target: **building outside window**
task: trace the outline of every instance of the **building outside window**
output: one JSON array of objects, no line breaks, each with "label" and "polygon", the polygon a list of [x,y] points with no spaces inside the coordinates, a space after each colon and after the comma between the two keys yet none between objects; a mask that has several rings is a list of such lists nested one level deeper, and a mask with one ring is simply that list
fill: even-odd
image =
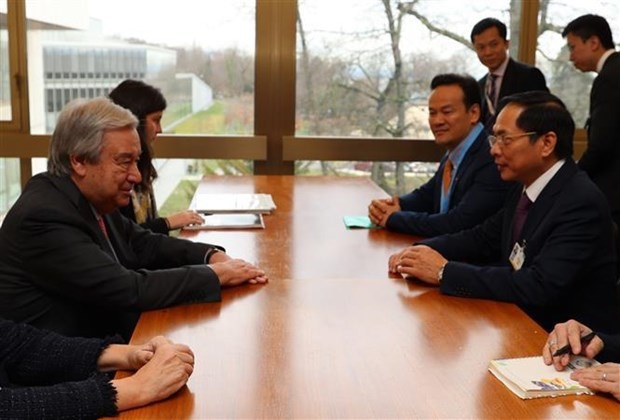
[{"label": "building outside window", "polygon": [[[266,6],[253,0],[149,2],[140,0],[26,0],[29,119],[31,134],[51,134],[59,111],[71,100],[105,95],[125,78],[143,79],[161,89],[169,103],[163,119],[164,135],[197,136],[252,136],[263,133],[255,133],[255,58],[257,5]],[[357,147],[356,139],[396,140],[417,139],[432,142],[426,106],[430,80],[436,74],[446,72],[468,73],[478,79],[486,73],[468,41],[472,24],[489,15],[503,20],[509,27],[511,56],[517,57],[520,38],[522,0],[483,1],[466,4],[457,0],[421,0],[415,1],[371,0],[298,0],[295,30],[296,46],[294,140],[308,138],[351,139],[351,150]],[[540,0],[536,63],[545,73],[549,87],[567,103],[580,126],[585,120],[592,74],[582,74],[571,68],[560,33],[566,22],[583,13],[597,13],[608,17],[618,43],[620,7],[614,0],[602,0],[584,4]],[[412,161],[370,162],[322,160],[296,160],[296,175],[350,175],[369,176],[390,194],[407,192],[426,180],[435,170],[437,162]],[[177,179],[193,181],[203,174],[251,174],[254,170],[253,161],[222,159],[163,159],[156,160],[161,176],[155,187],[160,205],[175,188]],[[7,19],[0,19],[0,122],[12,119]],[[9,207],[19,179],[19,161],[3,158],[3,179],[0,185],[1,203]],[[32,158],[32,173],[45,170],[45,158]],[[0,16],[7,11],[7,0],[0,0]],[[149,19],[136,19],[148,13]]]}]

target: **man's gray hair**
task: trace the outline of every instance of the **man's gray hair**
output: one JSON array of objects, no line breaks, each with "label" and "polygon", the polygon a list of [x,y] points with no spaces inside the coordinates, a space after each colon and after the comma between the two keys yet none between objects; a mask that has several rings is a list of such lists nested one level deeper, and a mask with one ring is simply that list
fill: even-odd
[{"label": "man's gray hair", "polygon": [[136,128],[138,124],[136,117],[128,110],[115,104],[107,98],[100,97],[92,99],[77,99],[72,101],[65,106],[59,115],[57,123],[50,142],[48,162],[48,170],[51,174],[59,176],[71,174],[72,168],[70,160],[71,155],[82,158],[87,162],[95,163],[99,161],[103,145],[103,137],[106,131],[123,128]]}]

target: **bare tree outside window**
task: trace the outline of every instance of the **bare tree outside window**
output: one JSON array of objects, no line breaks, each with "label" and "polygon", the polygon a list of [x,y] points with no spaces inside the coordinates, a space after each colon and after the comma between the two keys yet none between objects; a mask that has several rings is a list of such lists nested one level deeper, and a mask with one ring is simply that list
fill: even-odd
[{"label": "bare tree outside window", "polygon": [[[347,20],[340,27],[322,28],[323,21],[316,19],[332,7],[323,2],[300,2],[298,21],[298,80],[297,95],[298,135],[409,138],[433,140],[427,121],[427,102],[430,82],[434,75],[445,72],[480,73],[480,67],[468,41],[469,24],[462,24],[462,16],[451,14],[456,21],[460,18],[460,34],[441,27],[453,27],[446,23],[432,23],[436,15],[459,3],[451,1],[418,1],[403,3],[391,0],[368,0],[364,1],[338,3],[351,13],[344,15]],[[373,162],[367,168],[373,180],[390,193],[402,193],[427,180],[436,165],[428,165],[424,174],[411,170],[416,166],[409,162]],[[331,163],[321,162],[321,174],[352,173]],[[310,167],[310,163],[304,162],[305,166],[298,166],[298,173]],[[361,165],[354,163],[350,169],[362,169]],[[306,20],[314,21],[312,25],[305,25]],[[341,15],[337,10],[330,12]],[[445,46],[459,47],[450,49]]]},{"label": "bare tree outside window", "polygon": [[[309,1],[299,0],[298,33],[297,135],[433,139],[427,124],[427,101],[430,81],[434,75],[446,72],[469,73],[478,80],[487,70],[480,65],[470,43],[469,34],[474,23],[485,17],[497,17],[509,26],[510,56],[517,57],[520,29],[521,0],[507,0],[495,2],[464,2],[453,0],[423,0],[405,1],[383,0],[342,0],[337,3],[318,0]],[[564,100],[579,124],[584,122],[588,111],[588,96],[593,74],[581,74],[572,67],[560,33],[567,22],[583,13],[597,13],[607,17],[615,31],[616,43],[620,37],[617,32],[620,27],[620,4],[607,0],[584,5],[550,0],[540,0],[537,63],[545,75],[550,89]],[[320,162],[320,174],[351,173],[350,169],[362,168],[383,188],[390,193],[404,193],[412,187],[406,172],[414,163],[396,162],[350,163]],[[312,172],[312,162],[299,162],[297,173]],[[324,16],[338,15],[338,23]]]},{"label": "bare tree outside window", "polygon": [[[28,40],[29,121],[31,134],[48,134],[53,130],[58,112],[71,99],[106,94],[125,78],[142,79],[161,88],[169,102],[162,125],[166,134],[252,135],[254,130],[254,92],[255,0],[230,0],[223,2],[184,0],[149,9],[149,19],[135,19],[149,2],[136,0],[27,0],[26,5]],[[508,23],[513,58],[518,50],[521,0],[463,2],[459,0],[298,0],[297,39],[296,135],[365,138],[406,138],[434,140],[428,126],[427,100],[432,76],[447,72],[468,73],[478,79],[486,73],[468,42],[472,24],[489,15]],[[547,78],[548,86],[568,104],[579,126],[586,121],[592,75],[574,70],[559,32],[567,22],[584,13],[597,13],[608,18],[617,43],[620,39],[620,4],[615,0],[602,0],[585,3],[554,0],[540,0],[537,63]],[[407,192],[426,180],[436,170],[435,162],[367,162],[297,161],[296,174],[368,175],[390,194]],[[160,179],[196,178],[203,174],[252,174],[253,162],[240,160],[193,160],[170,159],[160,162],[174,168],[174,173]],[[0,83],[6,88],[9,78],[6,24],[0,27]],[[1,120],[11,119],[9,88],[0,94]],[[12,174],[10,184],[19,187],[17,166],[7,159],[1,169]],[[33,173],[46,169],[44,159],[33,158]],[[0,0],[0,9],[6,10],[7,0]]]}]

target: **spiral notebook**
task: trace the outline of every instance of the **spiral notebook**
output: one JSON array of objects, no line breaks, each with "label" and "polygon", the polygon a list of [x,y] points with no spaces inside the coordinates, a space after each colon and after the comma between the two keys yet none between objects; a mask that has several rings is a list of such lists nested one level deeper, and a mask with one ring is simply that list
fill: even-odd
[{"label": "spiral notebook", "polygon": [[599,365],[597,361],[581,356],[573,355],[569,363],[563,371],[558,371],[552,366],[545,365],[542,356],[492,360],[489,365],[489,371],[508,387],[511,391],[523,399],[585,394],[594,394],[591,390],[570,379],[570,375],[573,370]]}]

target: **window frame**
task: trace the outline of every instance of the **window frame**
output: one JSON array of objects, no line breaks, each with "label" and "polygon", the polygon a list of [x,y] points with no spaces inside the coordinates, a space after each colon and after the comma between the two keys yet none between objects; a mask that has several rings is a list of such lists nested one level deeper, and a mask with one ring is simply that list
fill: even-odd
[{"label": "window frame", "polygon": [[[20,54],[20,51],[25,51],[25,38],[19,34],[22,20],[23,22],[25,9],[21,1],[19,2],[7,0],[7,19],[9,68],[11,107],[11,120],[0,121],[0,132],[12,132],[21,131],[23,126],[28,122],[23,120],[23,116],[27,115],[27,102],[22,100],[24,93],[27,98],[27,91],[28,85],[25,76],[25,54]],[[3,142],[0,137],[0,157],[2,157],[2,150],[1,146]]]},{"label": "window frame", "polygon": [[[437,161],[443,152],[429,140],[411,139],[336,137],[309,137],[295,136],[295,93],[296,71],[296,26],[297,0],[256,0],[256,22],[254,135],[246,136],[180,135],[160,135],[155,146],[157,158],[232,159],[254,160],[254,174],[294,174],[295,160],[425,161]],[[31,135],[28,117],[28,79],[26,61],[26,25],[25,0],[8,0],[9,51],[11,76],[12,121],[0,123],[0,157],[20,157],[21,182],[23,186],[31,174],[31,158],[47,156],[50,135]],[[539,6],[538,1],[525,1],[521,3],[520,37],[518,60],[528,63],[535,63],[536,40]],[[580,129],[575,138],[576,157],[580,155],[585,147],[585,130]]]}]

